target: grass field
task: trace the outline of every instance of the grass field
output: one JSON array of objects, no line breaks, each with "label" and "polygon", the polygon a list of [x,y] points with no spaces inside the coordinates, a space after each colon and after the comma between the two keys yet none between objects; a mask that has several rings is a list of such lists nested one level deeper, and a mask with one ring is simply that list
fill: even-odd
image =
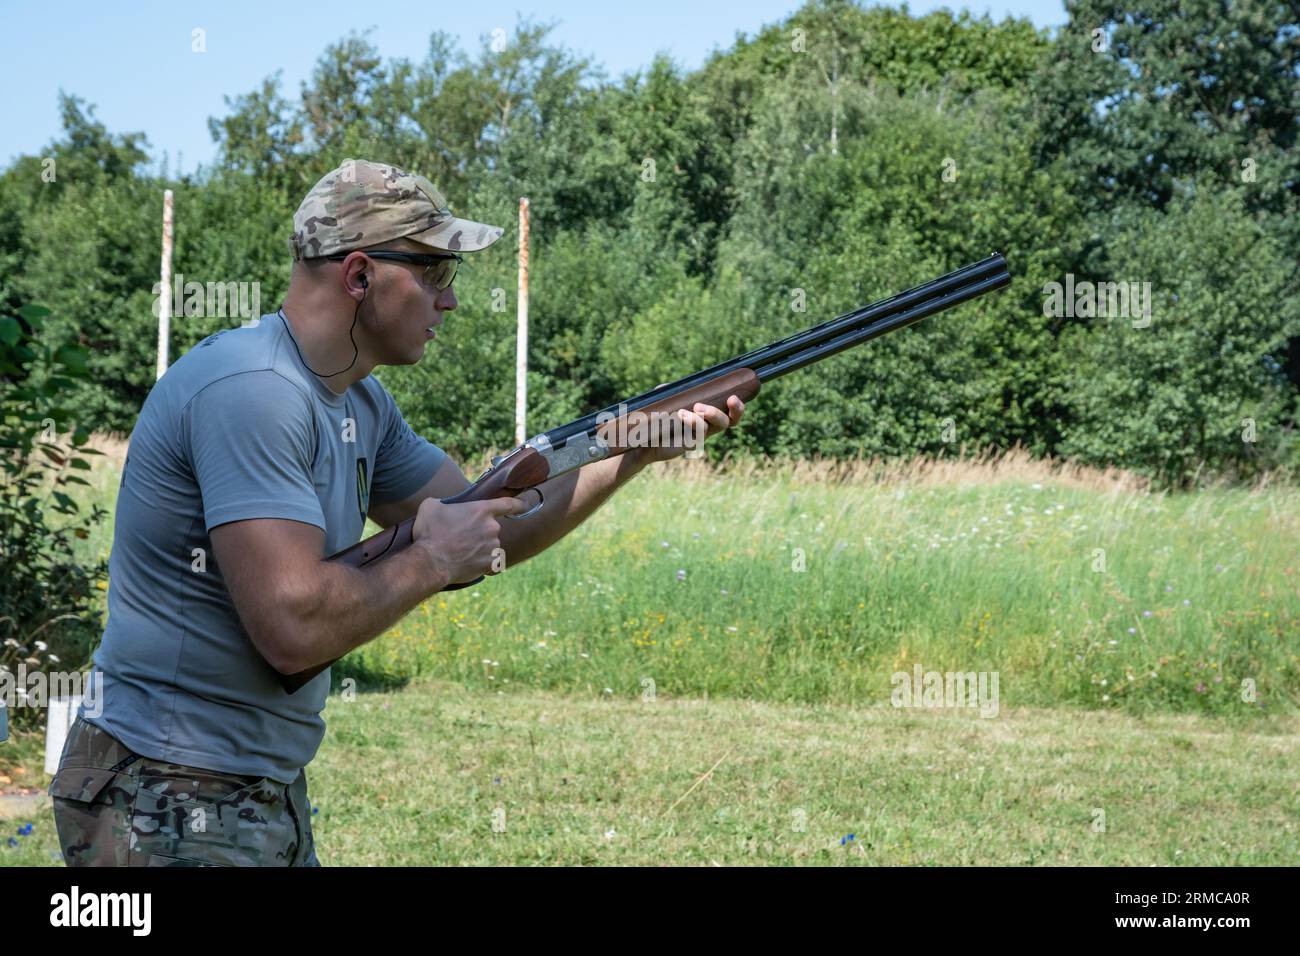
[{"label": "grass field", "polygon": [[[712,700],[591,700],[519,689],[505,693],[418,681],[400,691],[333,698],[325,715],[330,728],[320,755],[308,770],[319,856],[326,865],[501,864],[943,864],[1294,865],[1300,856],[1300,800],[1295,787],[1300,721],[1266,717],[1247,730],[1212,717],[1181,715],[1138,716],[1102,711],[1006,710],[990,721],[961,712]],[[58,846],[47,811],[0,825],[12,832],[30,819],[33,832],[0,851],[6,865],[50,865]]]},{"label": "grass field", "polygon": [[660,693],[814,703],[871,704],[889,700],[892,675],[921,665],[926,671],[999,672],[1001,698],[1008,706],[1069,706],[1238,715],[1295,710],[1300,694],[1300,495],[1294,489],[1212,490],[1193,495],[1149,494],[1114,476],[1063,472],[1013,457],[994,466],[916,464],[881,477],[866,466],[715,473],[686,464],[641,478],[582,528],[547,553],[477,587],[429,600],[385,637],[354,654],[338,672],[374,685],[422,674],[479,687],[521,685],[589,697]]},{"label": "grass field", "polygon": [[[1300,806],[1294,779],[1300,728],[1300,492],[1286,486],[1156,495],[1125,475],[1093,473],[1008,456],[998,461],[714,468],[684,461],[642,477],[557,548],[472,589],[435,597],[336,669],[336,685],[353,676],[361,693],[331,697],[326,742],[309,771],[322,861],[337,864],[466,863],[1295,864]],[[997,675],[998,713],[987,720],[970,708],[890,707],[893,676],[914,668]],[[16,785],[45,786],[34,737],[0,746],[0,771]],[[55,842],[48,810],[0,856],[5,863],[49,863]],[[116,484],[112,459],[95,473],[95,493],[110,504]],[[108,531],[85,542],[88,553],[109,547]]]}]

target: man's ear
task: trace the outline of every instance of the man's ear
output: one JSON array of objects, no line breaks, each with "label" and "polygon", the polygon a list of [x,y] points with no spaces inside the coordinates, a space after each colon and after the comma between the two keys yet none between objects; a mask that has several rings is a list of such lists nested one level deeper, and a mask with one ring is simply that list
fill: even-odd
[{"label": "man's ear", "polygon": [[369,278],[367,271],[369,264],[360,251],[356,251],[345,260],[342,276],[344,292],[351,297],[355,297],[357,288],[361,288],[361,294],[363,298],[368,290]]}]

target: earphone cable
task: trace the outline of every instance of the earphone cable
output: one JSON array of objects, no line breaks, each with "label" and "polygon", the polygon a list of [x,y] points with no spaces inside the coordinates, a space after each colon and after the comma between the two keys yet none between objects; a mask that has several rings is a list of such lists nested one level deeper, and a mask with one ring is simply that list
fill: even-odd
[{"label": "earphone cable", "polygon": [[[290,329],[290,338],[301,362],[311,372],[321,378],[334,377],[350,370],[355,364],[359,356],[359,348],[356,343],[353,333],[359,316],[359,311],[368,291],[367,288],[357,303],[352,324],[349,330],[349,337],[354,349],[354,357],[347,367],[333,373],[326,374],[318,372],[306,362],[297,343],[296,338]],[[278,313],[288,330],[287,318],[281,305]]]}]

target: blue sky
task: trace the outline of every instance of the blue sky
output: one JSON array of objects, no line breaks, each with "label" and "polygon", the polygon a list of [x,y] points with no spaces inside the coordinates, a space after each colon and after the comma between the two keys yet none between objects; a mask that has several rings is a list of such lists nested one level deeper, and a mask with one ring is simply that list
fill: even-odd
[{"label": "blue sky", "polygon": [[[477,0],[472,4],[406,3],[391,7],[348,0],[314,0],[310,4],[243,0],[188,2],[69,2],[50,8],[17,0],[0,0],[0,81],[6,91],[0,126],[0,164],[7,165],[17,154],[36,154],[59,133],[57,99],[60,88],[96,105],[96,115],[112,132],[145,131],[155,160],[168,153],[172,171],[191,171],[214,156],[206,119],[226,114],[224,97],[251,91],[266,76],[282,69],[282,91],[293,98],[323,48],[351,32],[374,28],[369,37],[384,57],[424,58],[429,33],[440,28],[459,38],[462,49],[473,52],[496,27],[511,32],[519,14],[539,22],[558,22],[552,39],[591,57],[614,77],[647,64],[661,50],[686,67],[697,67],[712,49],[729,47],[738,31],[750,35],[799,8],[800,0],[663,0],[634,6],[605,0]],[[1027,16],[1040,28],[1065,24],[1064,0],[975,0],[969,4],[921,1],[908,6],[914,15],[945,7],[993,16]],[[205,29],[206,53],[191,52],[191,31]]]}]

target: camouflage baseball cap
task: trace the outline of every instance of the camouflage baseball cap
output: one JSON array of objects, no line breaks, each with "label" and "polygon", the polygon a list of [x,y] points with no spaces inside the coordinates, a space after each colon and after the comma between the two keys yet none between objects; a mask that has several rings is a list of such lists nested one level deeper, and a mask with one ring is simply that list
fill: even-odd
[{"label": "camouflage baseball cap", "polygon": [[429,180],[390,165],[350,159],[324,176],[309,192],[294,215],[294,231],[289,243],[295,259],[314,258],[346,252],[404,237],[438,249],[459,252],[479,251],[489,246],[503,234],[503,228],[454,217],[444,197]]}]

